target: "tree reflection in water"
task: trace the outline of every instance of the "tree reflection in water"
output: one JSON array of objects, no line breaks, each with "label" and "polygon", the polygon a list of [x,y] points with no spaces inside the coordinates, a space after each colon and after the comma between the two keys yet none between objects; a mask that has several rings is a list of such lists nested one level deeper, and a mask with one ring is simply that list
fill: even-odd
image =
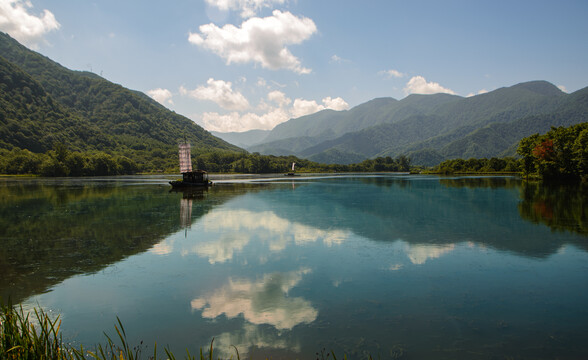
[{"label": "tree reflection in water", "polygon": [[[519,213],[523,219],[539,224],[544,224],[556,231],[568,231],[584,235],[588,235],[588,185],[584,184],[565,184],[559,185],[535,183],[524,183],[521,189],[522,202],[518,205]],[[585,244],[584,248],[588,248],[588,244]]]}]

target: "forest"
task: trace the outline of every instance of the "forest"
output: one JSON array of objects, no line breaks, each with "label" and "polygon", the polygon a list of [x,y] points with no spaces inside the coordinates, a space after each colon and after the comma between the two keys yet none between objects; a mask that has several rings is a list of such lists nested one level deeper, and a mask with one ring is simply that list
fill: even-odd
[{"label": "forest", "polygon": [[[142,165],[130,158],[121,154],[98,151],[70,151],[65,144],[59,143],[45,153],[34,153],[28,150],[16,149],[8,150],[0,148],[0,174],[16,175],[21,174],[48,176],[101,176],[124,175],[143,173],[166,173],[170,174],[179,173],[177,153],[160,152],[156,158],[160,161],[155,163],[160,167],[153,168],[153,162],[141,162],[149,166]],[[293,156],[282,156],[264,155],[230,151],[213,151],[192,156],[192,163],[195,168],[217,173],[249,173],[254,174],[287,172],[291,167],[292,163],[296,163],[296,171],[303,172],[406,172],[410,171],[410,159],[403,155],[396,158],[386,157],[365,160],[359,163],[347,165],[329,164],[321,164]]]},{"label": "forest", "polygon": [[544,135],[534,134],[521,140],[517,149],[517,153],[522,157],[522,170],[525,177],[536,176],[546,181],[561,180],[575,181],[580,180],[584,181],[588,180],[588,122],[579,124],[568,127],[554,127]]}]

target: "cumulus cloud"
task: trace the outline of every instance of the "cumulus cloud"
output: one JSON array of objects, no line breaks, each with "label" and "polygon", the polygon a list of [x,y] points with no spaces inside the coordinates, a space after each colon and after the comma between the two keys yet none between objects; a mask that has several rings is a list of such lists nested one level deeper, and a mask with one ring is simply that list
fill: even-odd
[{"label": "cumulus cloud", "polygon": [[259,64],[263,67],[274,70],[281,69],[288,69],[300,74],[308,74],[312,70],[302,67],[300,60],[291,53],[287,46],[300,43],[306,40],[317,31],[315,23],[310,18],[302,18],[295,16],[289,12],[282,12],[274,9],[272,16],[261,18],[251,18],[242,23],[240,28],[229,23],[221,28],[211,23],[199,27],[200,33],[189,33],[189,42],[213,52],[225,60],[228,65],[234,63],[247,63],[251,62]]},{"label": "cumulus cloud", "polygon": [[562,91],[566,93],[568,93],[568,91],[564,85],[557,85],[558,88]]},{"label": "cumulus cloud", "polygon": [[404,89],[405,94],[430,94],[443,93],[454,94],[456,93],[452,90],[445,88],[438,83],[434,82],[427,82],[425,78],[421,76],[413,76],[407,83]]},{"label": "cumulus cloud", "polygon": [[488,93],[488,90],[484,89],[479,90],[477,93],[470,93],[465,97],[471,97],[477,95]]},{"label": "cumulus cloud", "polygon": [[322,104],[318,104],[316,101],[312,100],[296,99],[293,104],[292,110],[292,114],[294,118],[315,113],[322,110],[329,109],[340,111],[341,110],[345,110],[349,108],[349,105],[340,97],[335,98],[327,97],[322,100]]},{"label": "cumulus cloud", "polygon": [[59,29],[60,25],[53,14],[48,10],[43,10],[42,15],[38,16],[30,14],[29,11],[33,7],[30,1],[16,0],[0,0],[0,29],[13,37],[20,42],[35,49],[39,43],[43,41],[43,36],[50,31]]},{"label": "cumulus cloud", "polygon": [[215,7],[223,11],[233,10],[234,11],[240,11],[241,17],[246,18],[254,16],[260,9],[265,8],[270,8],[274,6],[274,4],[281,5],[285,3],[285,0],[206,0],[207,4]]},{"label": "cumulus cloud", "polygon": [[[207,112],[201,115],[201,123],[208,131],[233,132],[237,132],[255,129],[271,130],[277,125],[290,119],[314,113],[326,109],[330,109],[339,111],[348,109],[349,105],[340,97],[324,97],[321,105],[314,100],[307,100],[299,98],[292,101],[284,92],[277,90],[267,93],[267,102],[262,100],[257,110],[264,112],[260,115],[252,112],[242,114],[236,111],[226,114],[220,114],[217,112]],[[185,92],[186,90],[179,90]]]},{"label": "cumulus cloud", "polygon": [[200,86],[195,89],[190,91],[182,87],[180,89],[180,93],[183,95],[188,95],[196,99],[212,101],[216,103],[224,109],[233,110],[238,110],[242,111],[248,109],[250,106],[246,98],[239,91],[233,91],[231,82],[226,82],[222,80],[216,80],[210,77],[207,81],[207,86]]},{"label": "cumulus cloud", "polygon": [[390,70],[380,71],[379,74],[383,75],[389,78],[401,78],[405,76],[406,75],[402,73],[397,70],[391,69]]},{"label": "cumulus cloud", "polygon": [[278,124],[286,121],[290,118],[287,112],[279,108],[277,108],[261,115],[251,113],[241,114],[237,112],[232,112],[228,114],[220,114],[216,112],[207,112],[202,115],[202,123],[203,127],[210,131],[229,132],[239,132],[254,129],[270,130]]},{"label": "cumulus cloud", "polygon": [[347,110],[349,108],[349,104],[346,102],[340,97],[335,98],[327,97],[323,99],[322,100],[325,107],[325,108],[339,111],[343,110]]},{"label": "cumulus cloud", "polygon": [[163,105],[165,105],[165,103],[172,104],[173,106],[172,94],[168,89],[156,88],[158,89],[154,89],[147,91],[147,94],[152,98]]},{"label": "cumulus cloud", "polygon": [[288,105],[291,103],[291,99],[287,97],[286,97],[285,93],[281,92],[281,91],[276,90],[271,92],[267,95],[268,100],[276,104],[280,107],[283,107]]}]

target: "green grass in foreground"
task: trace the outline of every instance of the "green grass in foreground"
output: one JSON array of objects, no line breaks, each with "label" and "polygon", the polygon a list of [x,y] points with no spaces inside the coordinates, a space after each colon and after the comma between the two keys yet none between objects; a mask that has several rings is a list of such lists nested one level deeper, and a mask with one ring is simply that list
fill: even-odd
[{"label": "green grass in foreground", "polygon": [[[115,327],[118,339],[113,340],[105,333],[106,345],[96,345],[93,351],[87,350],[82,346],[76,348],[63,342],[60,332],[61,321],[58,317],[52,320],[49,315],[42,310],[34,309],[34,312],[25,313],[22,306],[15,308],[10,304],[6,305],[2,304],[0,308],[0,359],[20,360],[25,359],[36,360],[40,359],[47,360],[78,360],[85,359],[110,360],[134,360],[143,358],[141,344],[133,348],[126,339],[126,333],[121,321],[117,318],[117,323]],[[184,359],[214,360],[214,338],[206,354],[201,347],[199,357],[191,355],[187,350]],[[176,356],[167,348],[164,349],[163,357],[158,356],[157,346],[155,342],[153,353],[146,356],[147,359],[165,359],[176,360]],[[316,353],[317,359],[328,360],[331,355],[333,360],[337,360],[334,351],[328,352],[323,349],[320,353]],[[233,346],[235,353],[229,359],[241,360],[237,347]],[[346,354],[343,359],[347,359]]]}]

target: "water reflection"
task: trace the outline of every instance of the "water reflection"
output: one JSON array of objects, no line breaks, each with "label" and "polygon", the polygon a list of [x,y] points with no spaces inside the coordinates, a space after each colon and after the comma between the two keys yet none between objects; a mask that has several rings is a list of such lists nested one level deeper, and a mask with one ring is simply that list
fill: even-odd
[{"label": "water reflection", "polygon": [[214,344],[219,347],[215,350],[219,353],[220,358],[228,358],[235,357],[233,346],[239,349],[239,355],[243,358],[247,356],[256,349],[270,349],[274,354],[280,351],[285,351],[291,353],[298,353],[302,350],[300,343],[293,340],[272,328],[268,328],[248,323],[245,323],[241,329],[231,332],[224,332],[214,337]]},{"label": "water reflection", "polygon": [[[519,213],[523,219],[540,224],[544,224],[557,231],[567,231],[577,233],[584,235],[588,235],[588,185],[584,184],[571,184],[561,185],[530,183],[525,183],[521,190],[521,195],[522,201],[518,206]],[[578,244],[588,250],[586,242]]]},{"label": "water reflection", "polygon": [[[546,219],[575,217],[571,214],[558,215],[552,198],[537,200],[536,193],[560,193],[555,190],[532,190],[521,200],[522,184],[514,179],[442,179],[431,177],[372,177],[287,180],[263,186],[249,184],[219,185],[202,192],[169,192],[167,187],[140,186],[86,191],[87,196],[48,188],[33,196],[25,190],[15,199],[12,191],[2,193],[3,215],[12,216],[13,227],[1,237],[16,251],[27,252],[26,241],[10,243],[10,236],[28,241],[30,234],[22,224],[51,229],[60,236],[42,234],[35,238],[48,240],[29,249],[47,254],[21,268],[27,278],[35,277],[27,266],[47,269],[43,276],[60,272],[59,266],[92,272],[93,266],[104,270],[63,280],[43,279],[44,293],[28,300],[63,313],[64,329],[86,345],[103,340],[102,331],[111,328],[116,315],[121,316],[128,334],[137,334],[131,341],[167,343],[176,354],[208,347],[213,337],[222,357],[236,356],[230,345],[237,346],[242,357],[281,358],[308,358],[324,347],[359,359],[366,352],[385,359],[404,354],[408,358],[458,358],[481,353],[499,358],[585,358],[584,335],[588,332],[585,307],[588,297],[586,250],[577,249],[587,238],[581,231],[552,232],[545,221],[522,220],[521,206]],[[69,262],[53,263],[51,245],[63,238],[97,259],[92,266],[83,267],[82,255]],[[144,242],[135,247],[127,238],[139,234]],[[3,248],[2,261],[10,256]],[[67,255],[67,246],[58,248]],[[580,202],[572,207],[584,209]]]},{"label": "water reflection", "polygon": [[[198,222],[201,227],[198,233],[191,232],[188,236],[193,236],[197,241],[179,250],[184,255],[195,254],[207,258],[210,264],[223,263],[232,260],[235,254],[239,253],[254,240],[257,245],[265,244],[270,252],[282,252],[289,244],[302,245],[308,243],[320,242],[328,246],[341,244],[350,235],[349,231],[336,229],[332,230],[325,230],[290,221],[277,215],[272,211],[255,211],[243,209],[232,209],[222,208],[204,215]],[[166,249],[167,254],[174,246],[170,240],[165,240],[157,246]]]},{"label": "water reflection", "polygon": [[443,246],[435,245],[429,245],[418,244],[414,245],[408,245],[407,248],[406,253],[412,264],[419,265],[424,264],[427,260],[431,259],[435,259],[440,257],[454,250],[455,248],[455,244],[441,245]]},{"label": "water reflection", "polygon": [[202,317],[213,319],[223,314],[228,318],[233,318],[242,315],[247,322],[258,325],[263,324],[268,324],[279,330],[290,330],[298,324],[309,323],[315,320],[318,312],[307,300],[299,297],[288,297],[289,291],[301,282],[303,276],[312,272],[307,267],[295,271],[283,273],[279,272],[263,275],[261,279],[254,281],[246,279],[229,279],[228,283],[220,289],[191,301],[191,307],[196,310],[202,310]]},{"label": "water reflection", "polygon": [[[227,186],[215,188],[213,201],[205,201],[203,192],[167,193],[167,188],[157,184],[143,183],[137,179],[130,185],[104,181],[54,181],[36,180],[0,182],[0,238],[2,242],[0,249],[0,298],[6,299],[11,298],[15,304],[32,295],[45,292],[53,286],[74,275],[95,272],[132,255],[147,251],[151,248],[154,253],[167,254],[171,251],[162,240],[179,229],[190,226],[193,221],[234,196],[253,191],[260,186]],[[181,218],[178,222],[178,205]]]}]

